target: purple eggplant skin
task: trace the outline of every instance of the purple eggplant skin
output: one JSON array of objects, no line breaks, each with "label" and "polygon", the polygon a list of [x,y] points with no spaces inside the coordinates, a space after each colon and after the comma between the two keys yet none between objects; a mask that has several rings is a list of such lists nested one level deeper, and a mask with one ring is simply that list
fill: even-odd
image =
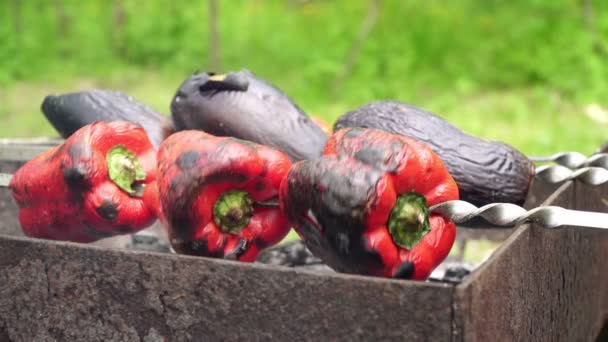
[{"label": "purple eggplant skin", "polygon": [[374,101],[347,113],[338,118],[334,125],[334,131],[348,127],[376,128],[415,139],[428,145],[442,160],[458,185],[461,200],[467,201],[478,206],[499,202],[512,203],[522,205],[525,200],[535,173],[535,166],[528,158],[513,147],[501,142],[482,139],[468,134],[436,115],[425,110],[409,104],[392,101]]},{"label": "purple eggplant skin", "polygon": [[313,122],[308,115],[283,92],[268,82],[257,77],[245,68],[238,72],[230,72],[220,75],[213,73],[198,73],[185,80],[180,86],[171,102],[171,111],[174,127],[178,130],[201,130],[216,136],[229,136],[273,147],[283,151],[294,161],[320,157],[328,136]]},{"label": "purple eggplant skin", "polygon": [[174,131],[169,117],[162,115],[143,103],[119,91],[99,89],[46,96],[42,102],[41,109],[46,118],[62,137],[66,138],[82,127],[97,121],[109,122],[114,121],[128,121],[141,126],[146,132],[153,145],[157,148],[163,140]]}]

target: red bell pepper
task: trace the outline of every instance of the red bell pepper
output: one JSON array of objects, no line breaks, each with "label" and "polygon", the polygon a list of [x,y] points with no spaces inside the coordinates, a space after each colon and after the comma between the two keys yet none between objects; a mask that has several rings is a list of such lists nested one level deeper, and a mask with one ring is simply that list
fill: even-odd
[{"label": "red bell pepper", "polygon": [[39,155],[22,166],[14,175],[9,185],[19,209],[19,218],[22,228],[27,236],[39,238],[80,242],[89,242],[116,235],[132,233],[147,227],[155,221],[154,209],[147,206],[144,202],[145,186],[155,181],[156,153],[144,130],[135,124],[117,121],[108,123],[102,122],[94,123],[80,128],[62,144]]},{"label": "red bell pepper", "polygon": [[236,259],[242,261],[254,261],[260,250],[277,243],[287,234],[290,228],[289,223],[278,207],[266,206],[259,203],[278,197],[279,184],[292,165],[288,155],[269,147],[229,137],[216,137],[200,131],[182,131],[172,135],[161,144],[158,154],[158,187],[161,197],[162,212],[172,246],[179,253],[210,257]]},{"label": "red bell pepper", "polygon": [[336,132],[328,141],[322,158],[316,160],[297,162],[281,185],[280,200],[282,208],[310,249],[330,266],[339,271],[418,280],[426,279],[435,267],[441,263],[449,253],[455,238],[455,224],[438,214],[429,214],[429,206],[445,201],[458,199],[458,188],[442,161],[427,146],[408,138],[374,129],[348,128]]}]

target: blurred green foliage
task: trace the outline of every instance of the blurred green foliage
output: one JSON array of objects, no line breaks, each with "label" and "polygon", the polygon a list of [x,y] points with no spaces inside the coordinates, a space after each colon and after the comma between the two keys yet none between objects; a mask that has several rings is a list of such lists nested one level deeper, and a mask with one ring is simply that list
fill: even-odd
[{"label": "blurred green foliage", "polygon": [[[436,112],[466,130],[488,138],[504,140],[529,153],[544,153],[565,149],[577,149],[587,153],[605,140],[604,128],[582,114],[584,104],[595,102],[608,106],[608,0],[526,0],[378,1],[378,17],[346,77],[341,78],[349,52],[369,13],[372,1],[282,0],[265,1],[219,0],[220,56],[223,70],[249,69],[279,86],[309,112],[332,120],[345,111],[372,100],[389,98],[411,103]],[[208,70],[209,34],[208,1],[160,0],[141,1],[79,0],[0,0],[0,84],[6,91],[0,102],[13,103],[11,96],[31,96],[15,90],[25,83],[43,84],[46,91],[78,87],[81,78],[98,80],[93,85],[120,88],[157,108],[167,114],[169,99],[181,80],[196,70]],[[48,128],[21,130],[13,116],[31,113],[15,113],[17,107],[5,107],[0,114],[17,126],[3,125],[0,134],[49,132]],[[151,72],[155,91],[135,84],[141,79],[148,79]],[[27,102],[40,103],[40,97]]]}]

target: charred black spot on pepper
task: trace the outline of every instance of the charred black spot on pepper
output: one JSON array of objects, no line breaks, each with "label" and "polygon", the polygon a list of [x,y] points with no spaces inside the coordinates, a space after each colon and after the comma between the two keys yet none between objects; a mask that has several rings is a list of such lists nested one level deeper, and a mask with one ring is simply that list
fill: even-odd
[{"label": "charred black spot on pepper", "polygon": [[91,146],[83,143],[73,143],[73,144],[69,146],[67,153],[70,158],[75,162],[82,158],[87,159],[85,158],[90,158],[92,155],[92,151]]},{"label": "charred black spot on pepper", "polygon": [[354,155],[355,158],[367,164],[372,165],[376,165],[384,163],[386,157],[386,151],[384,150],[367,147],[368,148],[363,148],[356,152]]},{"label": "charred black spot on pepper", "polygon": [[177,160],[177,164],[180,169],[185,170],[191,169],[193,167],[197,164],[200,158],[199,153],[196,151],[186,151],[179,156]]},{"label": "charred black spot on pepper", "polygon": [[270,246],[267,243],[261,239],[257,238],[254,238],[251,242],[254,246],[258,247],[259,250],[262,250]]},{"label": "charred black spot on pepper", "polygon": [[381,260],[381,259],[380,255],[377,250],[371,247],[367,237],[363,236],[360,241],[364,252],[368,254],[371,257],[377,257],[380,262]]},{"label": "charred black spot on pepper", "polygon": [[254,187],[256,191],[260,191],[264,189],[265,188],[265,184],[262,182],[257,182]]},{"label": "charred black spot on pepper", "polygon": [[[387,146],[379,146],[376,148],[369,147],[360,149],[360,150],[354,153],[354,157],[362,162],[375,167],[384,171],[392,172],[396,171],[402,158],[397,158],[401,154],[406,144],[397,141],[393,141]],[[371,145],[371,143],[365,145]]]},{"label": "charred black spot on pepper", "polygon": [[[188,216],[188,212],[182,213],[179,210],[183,211],[183,208],[188,208],[187,206],[183,206],[178,203],[176,204],[170,205],[171,207],[169,210],[168,218],[171,225],[173,234],[178,238],[183,239],[188,239],[191,232],[194,229],[192,221]],[[170,215],[176,212],[181,213],[178,215]]]},{"label": "charred black spot on pepper", "polygon": [[179,185],[179,179],[173,178],[175,179],[171,180],[170,185],[170,189],[171,191],[175,191]]},{"label": "charred black spot on pepper", "polygon": [[414,274],[415,268],[413,262],[409,261],[405,261],[398,267],[393,276],[394,278],[401,279],[411,279]]},{"label": "charred black spot on pepper", "polygon": [[243,182],[247,180],[248,176],[243,174],[237,174],[226,172],[219,172],[208,175],[206,178],[205,176],[204,182],[210,184],[225,182],[232,182],[239,183]]},{"label": "charred black spot on pepper", "polygon": [[62,174],[65,182],[68,187],[73,188],[81,188],[87,186],[87,172],[83,167],[77,166],[66,167],[62,163]]},{"label": "charred black spot on pepper", "polygon": [[96,212],[103,218],[109,221],[113,221],[117,217],[118,211],[117,205],[110,200],[105,198],[100,206],[96,208]]},{"label": "charred black spot on pepper", "polygon": [[344,138],[356,138],[360,136],[364,131],[363,129],[355,128],[351,128],[353,129],[349,129],[347,133],[345,133]]}]

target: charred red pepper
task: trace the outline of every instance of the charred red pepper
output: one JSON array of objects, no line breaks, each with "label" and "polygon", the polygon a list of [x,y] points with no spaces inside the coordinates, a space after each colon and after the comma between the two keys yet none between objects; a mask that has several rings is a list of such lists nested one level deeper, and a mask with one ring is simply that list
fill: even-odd
[{"label": "charred red pepper", "polygon": [[243,261],[254,261],[260,250],[277,243],[287,234],[290,228],[288,221],[278,207],[266,206],[260,203],[277,197],[280,184],[292,164],[287,155],[272,148],[229,137],[216,137],[200,131],[182,131],[172,135],[161,144],[158,155],[158,183],[164,220],[167,227],[171,244],[178,253],[211,257],[235,259]]},{"label": "charred red pepper", "polygon": [[455,239],[455,224],[441,215],[429,214],[429,206],[445,201],[458,199],[458,188],[441,160],[427,146],[408,138],[374,129],[348,128],[337,132],[329,139],[322,158],[310,161],[302,161],[295,164],[281,186],[281,206],[297,231],[313,252],[338,271],[379,276],[421,280],[427,278],[435,267],[443,261],[450,251]]},{"label": "charred red pepper", "polygon": [[62,144],[36,157],[22,166],[14,175],[9,185],[18,206],[20,223],[26,235],[39,238],[80,242],[90,242],[116,235],[132,233],[151,225],[156,219],[154,209],[145,204],[144,198],[146,185],[155,181],[156,153],[144,130],[135,124],[124,122],[98,122],[80,128]]}]

